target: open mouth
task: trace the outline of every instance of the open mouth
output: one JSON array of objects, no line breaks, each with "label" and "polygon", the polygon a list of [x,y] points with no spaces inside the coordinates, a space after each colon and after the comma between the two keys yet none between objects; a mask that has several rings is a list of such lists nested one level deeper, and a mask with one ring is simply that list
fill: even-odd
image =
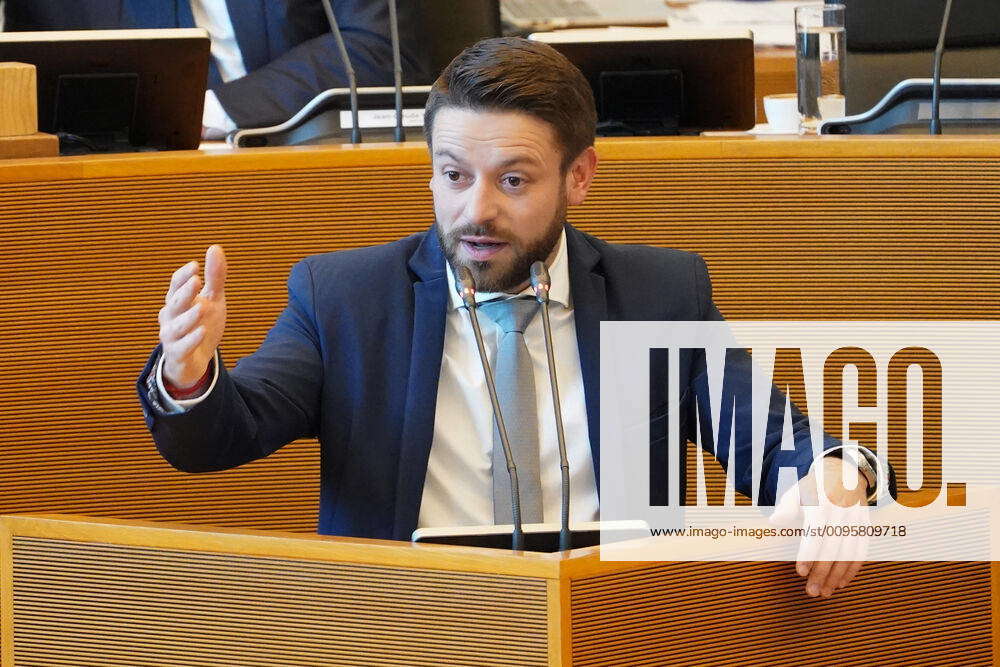
[{"label": "open mouth", "polygon": [[495,239],[482,237],[463,237],[461,240],[461,245],[467,254],[473,259],[477,261],[483,261],[488,260],[509,244]]}]

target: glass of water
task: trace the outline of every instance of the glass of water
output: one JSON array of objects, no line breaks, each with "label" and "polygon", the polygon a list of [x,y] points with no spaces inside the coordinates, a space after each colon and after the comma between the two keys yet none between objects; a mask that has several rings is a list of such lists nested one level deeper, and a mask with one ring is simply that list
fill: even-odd
[{"label": "glass of water", "polygon": [[845,27],[844,18],[845,6],[841,4],[815,4],[795,7],[796,42],[797,92],[801,134],[815,134],[821,120],[845,116],[844,83]]}]

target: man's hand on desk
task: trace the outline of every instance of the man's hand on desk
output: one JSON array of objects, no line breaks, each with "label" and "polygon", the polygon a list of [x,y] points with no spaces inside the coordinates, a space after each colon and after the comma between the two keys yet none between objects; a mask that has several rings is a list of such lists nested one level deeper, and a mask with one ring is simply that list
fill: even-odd
[{"label": "man's hand on desk", "polygon": [[[802,519],[801,526],[806,532],[800,542],[796,566],[797,573],[806,579],[805,591],[810,596],[828,598],[851,582],[862,566],[867,553],[869,538],[864,528],[870,525],[870,510],[867,503],[867,479],[853,464],[838,457],[824,456],[799,483],[798,488],[783,496],[774,516],[776,522],[787,522],[801,511]],[[849,535],[850,527],[857,527],[857,535]],[[817,492],[821,487],[825,492]]]},{"label": "man's hand on desk", "polygon": [[213,245],[206,251],[204,281],[199,276],[199,264],[194,260],[174,271],[164,304],[159,313],[159,336],[163,349],[163,379],[174,387],[182,390],[194,386],[205,374],[221,340],[225,326],[226,316],[225,285],[227,266],[225,255],[221,246]]}]

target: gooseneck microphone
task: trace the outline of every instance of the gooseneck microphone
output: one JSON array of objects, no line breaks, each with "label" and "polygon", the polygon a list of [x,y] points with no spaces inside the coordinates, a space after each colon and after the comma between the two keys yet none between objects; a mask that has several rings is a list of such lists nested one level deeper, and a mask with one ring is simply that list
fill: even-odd
[{"label": "gooseneck microphone", "polygon": [[397,11],[396,0],[389,0],[390,22],[390,34],[393,54],[395,100],[395,142],[405,142],[405,131],[403,127],[402,92],[402,74],[399,37]]},{"label": "gooseneck microphone", "polygon": [[535,261],[530,268],[530,279],[532,288],[541,307],[549,377],[556,425],[561,471],[561,506],[560,551],[565,551],[571,549],[571,535],[569,527],[570,485],[568,458],[565,441],[560,399],[556,371],[549,313],[549,296],[551,281],[544,261]]},{"label": "gooseneck microphone", "polygon": [[511,485],[511,497],[513,532],[512,537],[512,550],[523,550],[523,534],[520,499],[516,467],[499,403],[493,374],[483,340],[482,332],[478,321],[475,282],[470,270],[466,266],[458,267],[455,287],[469,313],[487,385],[496,424],[503,449]]},{"label": "gooseneck microphone", "polygon": [[939,37],[934,54],[932,82],[932,91],[930,129],[931,135],[941,135],[940,106],[941,66],[950,14],[952,0],[947,0],[945,6]]},{"label": "gooseneck microphone", "polygon": [[354,144],[361,143],[362,139],[359,120],[358,88],[354,69],[352,65],[335,15],[329,0],[321,0],[330,26],[335,38],[339,53],[347,75],[350,92],[350,100],[352,120],[352,126],[351,139]]}]

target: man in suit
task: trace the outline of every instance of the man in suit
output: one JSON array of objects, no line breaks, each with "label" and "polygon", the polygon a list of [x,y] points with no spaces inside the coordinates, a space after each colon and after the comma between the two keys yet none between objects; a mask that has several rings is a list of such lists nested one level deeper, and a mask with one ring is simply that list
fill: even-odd
[{"label": "man in suit", "polygon": [[[320,0],[99,0],[5,0],[5,31],[42,30],[205,27],[213,41],[203,125],[206,137],[218,137],[233,129],[274,125],[286,121],[318,93],[330,88],[347,86],[346,72]],[[359,86],[393,85],[393,69],[388,0],[331,0]],[[420,0],[401,0],[398,4],[402,67],[406,83],[427,83],[430,79],[425,49],[418,48],[421,32]]]},{"label": "man in suit", "polygon": [[[584,202],[596,170],[594,98],[583,75],[554,49],[543,44],[512,38],[485,40],[463,52],[439,77],[426,106],[425,121],[432,157],[435,222],[431,229],[386,245],[314,256],[298,263],[290,273],[288,305],[259,349],[229,372],[218,354],[226,317],[224,252],[216,245],[207,250],[203,281],[195,261],[175,271],[159,318],[161,346],[153,353],[137,384],[148,425],[163,456],[177,468],[191,472],[221,470],[266,456],[299,437],[317,435],[321,443],[320,533],[406,540],[417,526],[501,523],[510,500],[496,489],[508,472],[496,457],[492,413],[468,314],[454,288],[457,269],[469,268],[478,286],[487,348],[499,364],[510,331],[522,332],[525,350],[518,382],[524,404],[508,413],[514,421],[531,423],[519,439],[538,441],[534,448],[519,448],[518,470],[537,468],[534,522],[559,516],[559,465],[540,318],[533,318],[536,303],[518,298],[527,291],[529,266],[543,260],[551,272],[552,323],[570,463],[573,519],[598,518],[599,425],[598,328],[602,320],[718,320],[705,264],[696,254],[650,247],[611,245],[565,224],[566,207]],[[774,503],[779,465],[811,476],[812,454],[780,452],[779,443],[770,442],[760,503]],[[853,577],[861,563],[801,564],[811,595],[829,595]],[[860,474],[855,487],[834,489],[832,498],[846,506],[863,503],[877,484]],[[734,462],[738,490],[751,494],[746,442],[739,444]],[[512,327],[502,324],[513,310],[524,310],[527,319]],[[696,376],[691,364],[679,371],[682,379]]]}]

